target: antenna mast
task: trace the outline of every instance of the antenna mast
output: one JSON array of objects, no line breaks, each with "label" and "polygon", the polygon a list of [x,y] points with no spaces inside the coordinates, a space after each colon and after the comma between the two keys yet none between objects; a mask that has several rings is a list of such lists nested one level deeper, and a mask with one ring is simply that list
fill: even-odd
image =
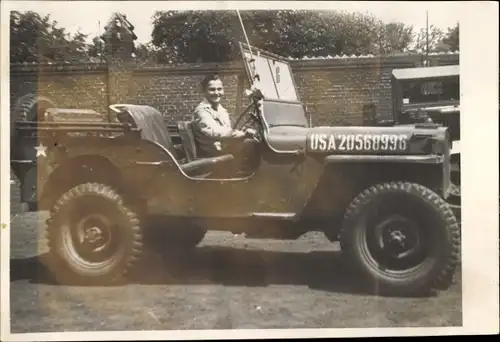
[{"label": "antenna mast", "polygon": [[239,20],[245,37],[245,39],[247,43],[251,57],[252,61],[254,59],[253,56],[249,40],[243,23],[242,18],[238,9],[236,9]]},{"label": "antenna mast", "polygon": [[428,10],[426,10],[426,57],[425,62],[426,66],[429,66],[429,33],[428,16]]},{"label": "antenna mast", "polygon": [[254,78],[258,77],[258,75],[255,75],[255,59],[253,55],[251,46],[245,29],[242,18],[238,9],[236,9],[237,14],[242,28],[249,51],[250,55],[251,58],[249,62],[252,63],[254,75]]}]

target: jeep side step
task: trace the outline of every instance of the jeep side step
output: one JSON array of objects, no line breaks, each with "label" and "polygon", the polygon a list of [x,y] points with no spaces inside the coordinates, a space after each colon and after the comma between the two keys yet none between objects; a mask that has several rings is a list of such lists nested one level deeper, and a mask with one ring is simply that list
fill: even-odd
[{"label": "jeep side step", "polygon": [[251,217],[258,218],[281,219],[280,220],[294,221],[298,218],[298,216],[296,213],[282,212],[274,212],[276,213],[270,212],[255,212],[250,214]]}]

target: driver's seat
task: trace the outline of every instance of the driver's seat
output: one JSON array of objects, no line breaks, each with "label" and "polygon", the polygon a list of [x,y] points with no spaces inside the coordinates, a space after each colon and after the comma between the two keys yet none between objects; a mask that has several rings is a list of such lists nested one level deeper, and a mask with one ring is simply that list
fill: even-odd
[{"label": "driver's seat", "polygon": [[[144,105],[137,105],[127,104],[119,106],[120,111],[117,115],[119,122],[129,123],[135,128],[139,128],[143,139],[157,143],[167,150],[175,157],[177,153],[167,127],[165,124],[163,115],[156,109],[150,106]],[[199,158],[180,164],[181,169],[190,176],[194,176],[210,172],[210,169],[213,165],[234,160],[234,156],[230,154],[220,156],[207,158]]]}]

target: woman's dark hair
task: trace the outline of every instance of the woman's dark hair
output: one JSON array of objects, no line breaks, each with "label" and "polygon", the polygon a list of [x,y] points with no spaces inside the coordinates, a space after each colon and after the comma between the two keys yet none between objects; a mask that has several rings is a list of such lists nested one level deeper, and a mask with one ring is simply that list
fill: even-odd
[{"label": "woman's dark hair", "polygon": [[217,73],[207,75],[202,81],[201,84],[202,90],[205,90],[207,87],[210,81],[221,80],[221,79]]}]

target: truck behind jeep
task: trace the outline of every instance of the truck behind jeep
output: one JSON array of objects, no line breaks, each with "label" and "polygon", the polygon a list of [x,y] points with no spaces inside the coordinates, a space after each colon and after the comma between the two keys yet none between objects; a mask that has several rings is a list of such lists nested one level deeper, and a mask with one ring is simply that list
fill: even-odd
[{"label": "truck behind jeep", "polygon": [[460,77],[460,65],[439,66],[393,69],[391,79],[393,106],[393,121],[398,125],[421,123],[437,123],[449,128],[451,144],[450,160],[451,164],[451,179],[453,186],[451,193],[450,202],[455,208],[460,206]]}]

